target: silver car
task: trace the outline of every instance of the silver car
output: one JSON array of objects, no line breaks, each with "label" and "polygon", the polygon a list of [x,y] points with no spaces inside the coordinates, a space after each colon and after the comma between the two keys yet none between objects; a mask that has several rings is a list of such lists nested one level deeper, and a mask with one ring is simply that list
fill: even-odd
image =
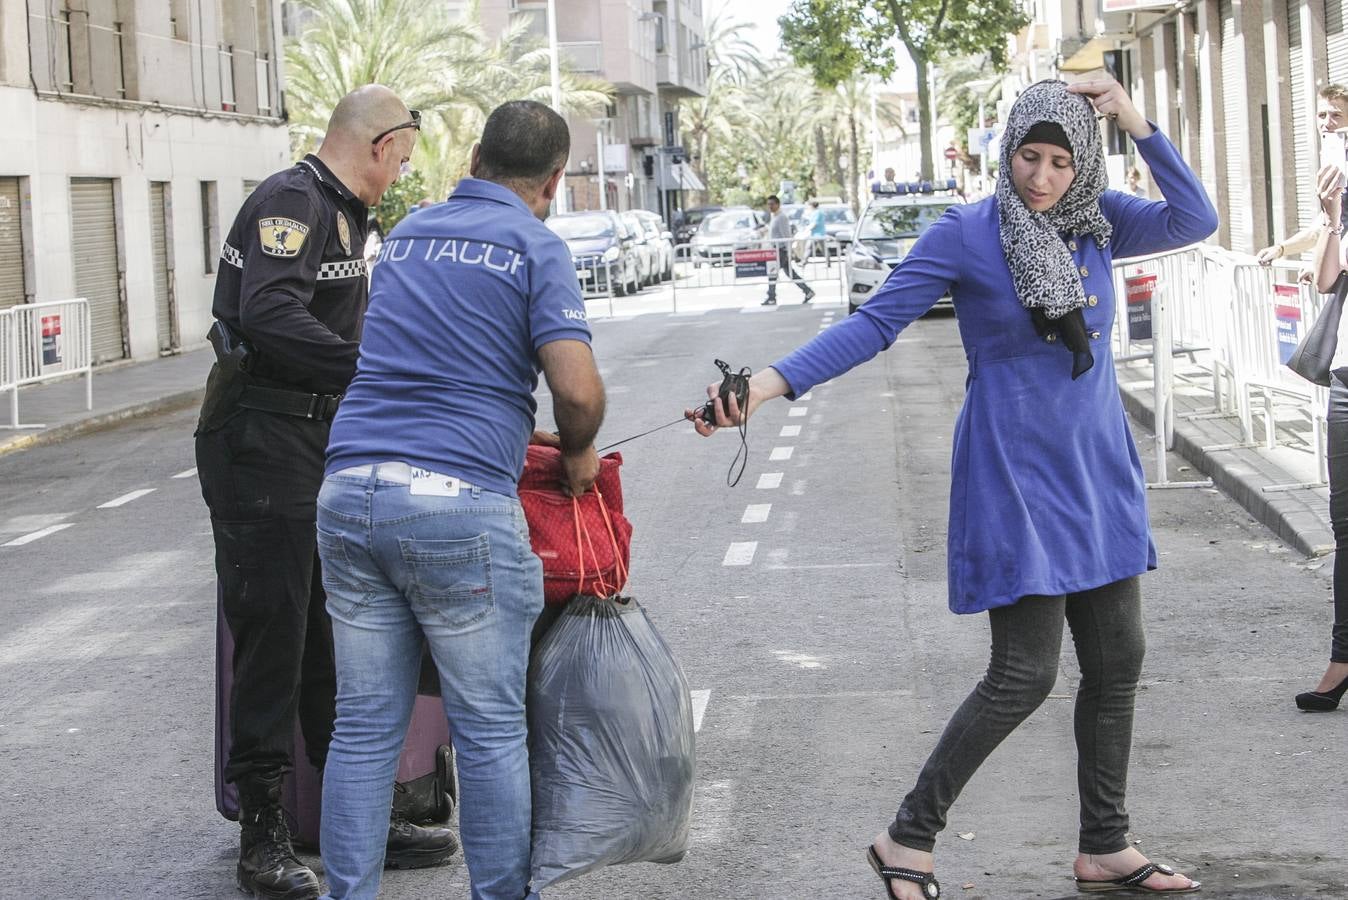
[{"label": "silver car", "polygon": [[646,228],[647,241],[655,250],[656,265],[655,276],[657,281],[666,281],[673,277],[675,250],[672,233],[658,214],[647,210],[636,210],[633,212]]},{"label": "silver car", "polygon": [[[888,277],[890,272],[906,254],[921,233],[944,214],[949,207],[964,202],[959,196],[948,194],[919,194],[915,195],[878,195],[869,202],[851,236],[850,247],[845,252],[845,272],[848,289],[849,315],[863,304]],[[938,301],[938,306],[949,306],[951,299],[947,296]]]},{"label": "silver car", "polygon": [[758,248],[767,234],[768,219],[765,212],[744,207],[726,210],[709,216],[701,223],[691,242],[691,255],[695,266],[725,264],[732,263],[735,249]]}]

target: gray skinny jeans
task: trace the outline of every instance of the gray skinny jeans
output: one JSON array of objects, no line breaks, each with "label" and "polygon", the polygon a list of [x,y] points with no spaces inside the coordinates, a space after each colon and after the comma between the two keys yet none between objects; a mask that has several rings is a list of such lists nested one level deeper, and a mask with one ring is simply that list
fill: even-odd
[{"label": "gray skinny jeans", "polygon": [[1135,695],[1145,649],[1138,578],[1134,577],[1091,590],[1067,595],[1025,597],[1011,605],[989,611],[993,648],[987,674],[955,712],[888,830],[892,839],[909,848],[931,853],[938,833],[945,827],[947,811],[980,765],[1015,728],[1040,706],[1055,684],[1065,618],[1070,627],[1082,675],[1074,710],[1080,804],[1080,853],[1107,854],[1124,850],[1129,823],[1125,803]]}]

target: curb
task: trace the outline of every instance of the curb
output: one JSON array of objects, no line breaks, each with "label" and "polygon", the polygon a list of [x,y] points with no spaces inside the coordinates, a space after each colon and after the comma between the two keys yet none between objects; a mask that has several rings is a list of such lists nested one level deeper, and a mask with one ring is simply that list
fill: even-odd
[{"label": "curb", "polygon": [[[1237,456],[1228,463],[1217,459],[1214,454],[1204,450],[1202,438],[1177,417],[1174,429],[1174,451],[1212,481],[1214,486],[1241,505],[1250,515],[1274,532],[1278,537],[1308,558],[1323,556],[1335,551],[1333,534],[1307,504],[1305,497],[1314,494],[1309,490],[1268,493],[1263,488],[1279,482],[1267,473],[1267,466],[1244,465]],[[1155,412],[1144,400],[1121,387],[1123,405],[1130,417],[1155,433]],[[1218,451],[1227,457],[1243,452],[1239,450]]]},{"label": "curb", "polygon": [[125,421],[183,408],[200,403],[204,395],[204,387],[167,394],[149,401],[91,415],[80,419],[27,434],[16,435],[8,439],[0,439],[0,456],[55,443]]}]

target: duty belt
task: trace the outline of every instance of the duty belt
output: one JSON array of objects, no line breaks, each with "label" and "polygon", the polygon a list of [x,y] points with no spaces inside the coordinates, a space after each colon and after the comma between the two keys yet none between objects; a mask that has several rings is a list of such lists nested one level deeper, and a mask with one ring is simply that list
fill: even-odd
[{"label": "duty belt", "polygon": [[330,421],[335,415],[343,395],[315,394],[251,385],[245,386],[238,403],[241,407],[316,420]]}]

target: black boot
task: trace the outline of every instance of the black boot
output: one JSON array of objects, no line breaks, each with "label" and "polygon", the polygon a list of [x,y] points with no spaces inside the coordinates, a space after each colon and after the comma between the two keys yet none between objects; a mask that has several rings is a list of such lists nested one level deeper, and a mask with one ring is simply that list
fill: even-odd
[{"label": "black boot", "polygon": [[390,819],[385,858],[385,868],[412,869],[437,866],[446,863],[458,848],[458,842],[451,828],[439,825],[419,826],[394,811]]},{"label": "black boot", "polygon": [[291,845],[289,832],[284,820],[280,797],[281,776],[277,774],[264,776],[254,775],[238,780],[241,828],[240,857],[236,872],[237,887],[253,896],[278,900],[316,900],[321,894],[316,874],[297,859]]}]

